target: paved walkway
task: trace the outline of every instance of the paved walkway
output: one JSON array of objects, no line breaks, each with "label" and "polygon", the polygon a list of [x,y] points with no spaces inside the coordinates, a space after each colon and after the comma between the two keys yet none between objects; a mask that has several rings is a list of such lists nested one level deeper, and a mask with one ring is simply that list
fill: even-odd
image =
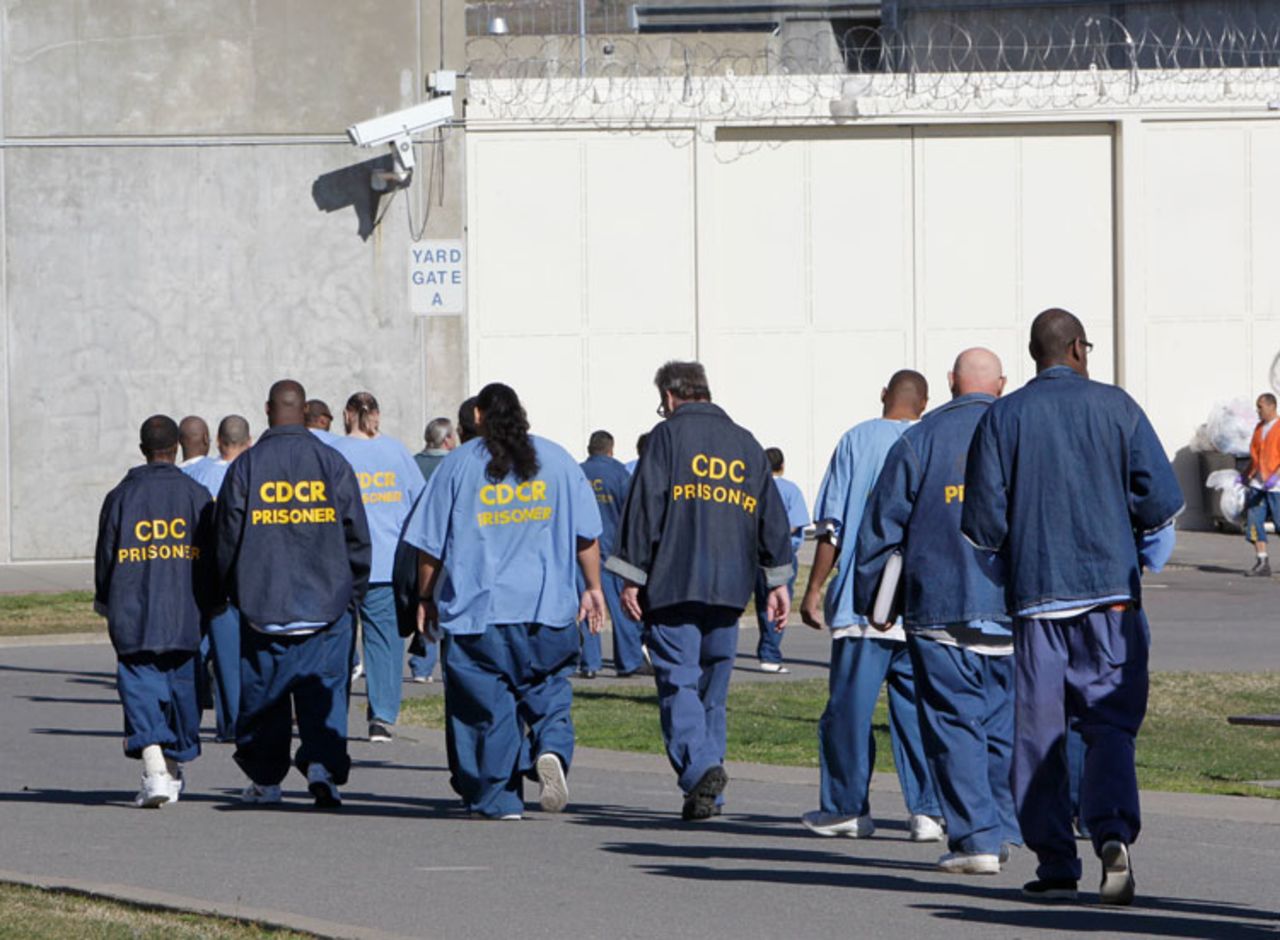
[{"label": "paved walkway", "polygon": [[[1016,888],[1032,875],[1033,861],[1020,851],[1002,875],[980,879],[943,876],[932,867],[940,848],[907,842],[903,809],[892,780],[877,780],[872,804],[881,830],[869,841],[817,839],[799,828],[795,817],[815,804],[816,771],[735,764],[725,817],[693,827],[678,821],[679,794],[662,758],[584,750],[573,767],[571,810],[557,817],[533,812],[521,823],[488,823],[463,818],[448,787],[441,734],[410,730],[388,746],[352,741],[355,766],[341,814],[315,814],[295,773],[287,782],[287,803],[277,808],[240,807],[233,798],[242,783],[227,746],[211,744],[191,769],[192,790],[179,805],[145,813],[130,806],[139,766],[120,756],[120,718],[110,646],[85,645],[0,648],[0,877],[90,888],[134,899],[265,918],[338,936],[699,938],[856,937],[964,938],[1061,937],[1097,932],[1130,937],[1275,938],[1280,914],[1275,887],[1280,864],[1280,801],[1146,794],[1146,829],[1134,853],[1140,894],[1133,909],[1108,911],[1092,904],[1047,908],[1021,902]],[[1085,887],[1096,879],[1096,862],[1089,861]]]}]

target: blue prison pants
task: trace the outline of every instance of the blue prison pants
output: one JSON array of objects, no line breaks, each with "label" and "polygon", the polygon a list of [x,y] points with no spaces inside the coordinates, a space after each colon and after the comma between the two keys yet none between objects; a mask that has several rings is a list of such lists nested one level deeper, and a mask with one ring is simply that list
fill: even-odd
[{"label": "blue prison pants", "polygon": [[[763,663],[782,663],[781,645],[784,634],[776,631],[776,623],[767,617],[767,601],[770,591],[762,569],[757,574],[754,597],[757,624],[759,631],[757,650],[757,659]],[[798,565],[797,561],[793,560],[791,577],[787,585],[788,595],[793,598]]]},{"label": "blue prison pants", "polygon": [[234,740],[240,693],[240,613],[234,606],[228,605],[224,611],[210,618],[208,624],[208,633],[214,678],[214,703],[217,737],[221,742]]},{"label": "blue prison pants", "polygon": [[925,755],[916,703],[912,663],[906,643],[869,637],[833,639],[829,675],[829,700],[819,723],[820,785],[820,807],[823,812],[845,816],[869,815],[869,787],[875,760],[875,742],[872,730],[874,712],[881,686],[888,683],[891,749],[908,813],[941,817],[941,809]]},{"label": "blue prison pants", "polygon": [[145,746],[160,745],[166,758],[183,762],[191,761],[200,755],[199,733],[201,716],[197,694],[197,672],[200,656],[195,652],[174,651],[161,653],[141,652],[118,657],[117,670],[117,689],[124,712],[124,754],[137,760]]},{"label": "blue prison pants", "polygon": [[1014,721],[1014,667],[1012,655],[983,655],[917,635],[909,635],[908,639],[925,750],[946,823],[949,849],[954,852],[997,854],[1004,843],[1019,844],[1021,840],[1009,780],[1012,757]]},{"label": "blue prison pants", "polygon": [[490,625],[482,634],[446,634],[443,640],[445,703],[452,785],[469,811],[491,817],[523,812],[523,780],[532,776],[536,758],[545,753],[555,753],[568,771],[573,756],[572,689],[569,679],[577,660],[577,631],[571,627],[556,628],[535,624]]},{"label": "blue prison pants", "polygon": [[354,643],[354,626],[349,612],[316,633],[301,635],[268,635],[255,630],[241,618],[241,693],[234,759],[251,780],[261,785],[279,785],[289,772],[293,717],[296,713],[300,744],[293,762],[304,775],[312,761],[324,765],[338,786],[347,782],[350,766],[347,743],[350,666]]},{"label": "blue prison pants", "polygon": [[684,604],[649,613],[646,635],[658,693],[662,734],[671,766],[677,772],[680,789],[687,794],[708,770],[724,763],[726,744],[726,705],[730,678],[737,650],[740,610],[696,604]]},{"label": "blue prison pants", "polygon": [[405,648],[405,640],[399,635],[393,588],[388,584],[372,584],[359,607],[365,684],[367,698],[366,719],[394,726],[398,718],[401,703]]},{"label": "blue prison pants", "polygon": [[1071,618],[1057,620],[1015,619],[1015,736],[1012,784],[1022,835],[1039,860],[1037,877],[1079,879],[1082,870],[1073,833],[1067,749],[1064,739],[1069,721],[1085,741],[1084,767],[1080,785],[1080,813],[1097,851],[1107,840],[1118,839],[1132,845],[1142,828],[1135,765],[1135,739],[1147,706],[1149,630],[1142,610],[1096,610]]}]

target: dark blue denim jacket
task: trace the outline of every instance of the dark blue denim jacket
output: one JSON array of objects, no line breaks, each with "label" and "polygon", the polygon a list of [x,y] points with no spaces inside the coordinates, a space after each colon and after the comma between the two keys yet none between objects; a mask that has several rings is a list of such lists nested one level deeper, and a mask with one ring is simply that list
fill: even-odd
[{"label": "dark blue denim jacket", "polygon": [[966,457],[975,428],[994,400],[994,396],[970,393],[933,410],[904,434],[889,452],[862,519],[856,547],[855,607],[864,616],[870,612],[884,565],[895,548],[903,551],[903,620],[907,628],[987,621],[1007,622],[1003,566],[997,554],[976,549],[965,540],[960,531]]},{"label": "dark blue denim jacket", "polygon": [[1008,602],[1013,612],[1049,602],[1122,596],[1141,602],[1138,540],[1165,525],[1182,510],[1183,498],[1162,445],[1143,411],[1122,389],[1083,378],[1066,366],[1055,366],[1040,373],[1023,388],[994,403],[977,427],[967,460],[961,530],[977,546],[1002,552],[1009,567]]}]

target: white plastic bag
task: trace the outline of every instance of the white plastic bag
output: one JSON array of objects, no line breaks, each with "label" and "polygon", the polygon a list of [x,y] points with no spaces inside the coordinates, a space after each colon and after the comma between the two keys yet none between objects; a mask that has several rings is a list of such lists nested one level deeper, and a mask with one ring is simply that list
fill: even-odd
[{"label": "white plastic bag", "polygon": [[1219,403],[1212,408],[1206,425],[1209,439],[1216,451],[1239,457],[1245,457],[1249,455],[1253,431],[1257,423],[1257,415],[1251,403],[1244,399],[1236,399],[1229,402]]},{"label": "white plastic bag", "polygon": [[1219,490],[1219,503],[1222,516],[1230,523],[1239,524],[1243,518],[1247,489],[1241,481],[1239,473],[1232,469],[1221,469],[1209,474],[1205,482],[1206,488]]}]

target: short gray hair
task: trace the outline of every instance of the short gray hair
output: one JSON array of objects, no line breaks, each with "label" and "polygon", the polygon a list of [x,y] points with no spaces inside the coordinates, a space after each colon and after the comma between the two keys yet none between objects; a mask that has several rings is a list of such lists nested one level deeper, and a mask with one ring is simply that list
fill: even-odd
[{"label": "short gray hair", "polygon": [[666,362],[657,372],[654,381],[660,393],[670,392],[675,398],[685,401],[711,401],[711,395],[705,370],[702,364],[696,361],[673,361]]},{"label": "short gray hair", "polygon": [[218,426],[217,437],[219,443],[228,446],[236,446],[246,443],[250,438],[250,427],[248,421],[242,416],[233,414],[224,417]]},{"label": "short gray hair", "polygon": [[434,449],[442,447],[444,443],[453,433],[453,424],[448,418],[438,417],[427,424],[424,434],[424,439],[427,447]]}]

